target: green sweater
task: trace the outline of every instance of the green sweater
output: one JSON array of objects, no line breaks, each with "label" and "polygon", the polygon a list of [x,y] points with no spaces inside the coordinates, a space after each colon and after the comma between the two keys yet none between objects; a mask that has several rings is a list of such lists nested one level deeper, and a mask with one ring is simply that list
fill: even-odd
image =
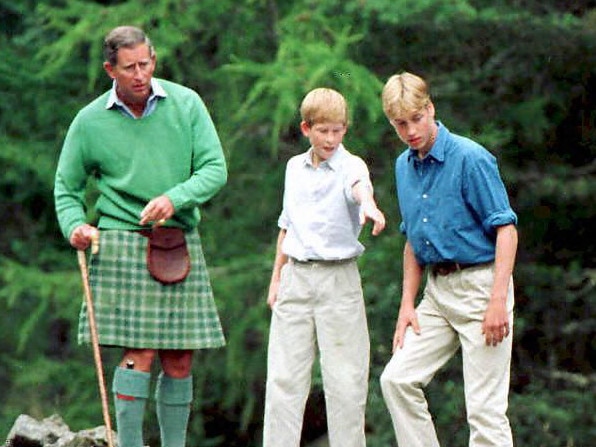
[{"label": "green sweater", "polygon": [[99,217],[98,228],[103,229],[115,229],[134,230],[142,228],[139,224],[141,211],[149,200],[163,194],[167,195],[175,208],[175,215],[165,224],[190,230],[196,227],[200,219],[198,206],[211,198],[227,182],[227,170],[221,144],[210,116],[200,97],[192,90],[172,82],[158,80],[168,95],[160,100],[152,114],[141,119],[133,119],[123,115],[119,110],[105,108],[109,92],[104,93],[81,110],[74,119],[67,133],[58,164],[54,189],[56,212],[62,233],[68,239],[72,231],[87,220],[84,205],[86,184],[89,177],[94,175],[100,195],[95,205]]}]

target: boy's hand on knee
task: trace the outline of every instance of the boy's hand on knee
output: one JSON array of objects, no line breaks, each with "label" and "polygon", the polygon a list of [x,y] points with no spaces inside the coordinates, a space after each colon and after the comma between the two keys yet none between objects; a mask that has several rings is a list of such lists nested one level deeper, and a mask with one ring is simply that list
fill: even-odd
[{"label": "boy's hand on knee", "polygon": [[408,327],[411,326],[415,334],[418,335],[421,333],[416,313],[414,309],[407,311],[401,311],[396,324],[396,329],[394,334],[393,343],[393,347],[392,352],[399,348],[399,349],[403,348],[405,334]]}]

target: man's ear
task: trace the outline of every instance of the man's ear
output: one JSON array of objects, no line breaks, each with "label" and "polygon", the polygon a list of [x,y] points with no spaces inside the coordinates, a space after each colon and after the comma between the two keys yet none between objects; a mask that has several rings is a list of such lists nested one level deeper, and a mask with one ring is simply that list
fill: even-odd
[{"label": "man's ear", "polygon": [[116,77],[114,71],[114,67],[107,61],[106,60],[103,64],[103,67],[106,72],[110,78],[114,79]]},{"label": "man's ear", "polygon": [[435,116],[435,110],[434,105],[432,101],[429,101],[428,106],[427,104],[427,109],[429,113],[429,115],[433,120]]}]

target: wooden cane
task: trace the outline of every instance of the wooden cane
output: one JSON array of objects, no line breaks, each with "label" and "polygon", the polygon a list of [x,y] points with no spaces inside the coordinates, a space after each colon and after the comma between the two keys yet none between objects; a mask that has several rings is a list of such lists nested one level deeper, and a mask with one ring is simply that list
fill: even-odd
[{"label": "wooden cane", "polygon": [[[106,427],[106,432],[108,447],[114,447],[110,416],[109,415],[108,398],[105,385],[103,368],[100,351],[93,303],[89,281],[85,250],[78,250],[77,253],[79,266],[82,278],[90,332],[96,369],[100,393],[104,423]],[[98,248],[98,240],[96,236],[92,241],[92,251],[96,252]]]}]

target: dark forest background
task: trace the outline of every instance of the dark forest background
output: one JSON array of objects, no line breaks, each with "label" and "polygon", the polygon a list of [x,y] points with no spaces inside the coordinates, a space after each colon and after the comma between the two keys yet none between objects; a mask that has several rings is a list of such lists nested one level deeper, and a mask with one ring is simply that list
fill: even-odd
[{"label": "dark forest background", "polygon": [[[361,237],[368,249],[360,260],[371,332],[371,377],[367,416],[369,447],[395,446],[391,424],[379,390],[378,377],[389,358],[401,284],[401,253],[404,241],[399,232],[393,173],[394,158],[404,149],[381,113],[380,90],[387,77],[407,69],[425,76],[432,85],[438,118],[453,131],[476,139],[496,155],[515,210],[519,216],[520,245],[516,269],[516,308],[510,410],[516,445],[527,447],[593,447],[596,443],[595,405],[596,255],[594,234],[596,199],[596,0],[158,0],[154,1],[0,0],[0,354],[0,439],[6,436],[16,417],[23,412],[42,419],[58,412],[74,431],[103,424],[91,349],[76,345],[75,333],[82,292],[75,254],[59,233],[53,208],[53,175],[64,135],[77,110],[111,85],[101,66],[101,41],[108,29],[121,24],[136,24],[148,31],[158,50],[158,75],[197,89],[212,113],[225,148],[230,171],[229,184],[205,207],[201,232],[228,344],[225,349],[199,353],[194,370],[196,396],[190,425],[189,446],[256,446],[260,443],[269,314],[265,301],[275,244],[285,161],[308,146],[298,130],[300,100],[309,89],[323,85],[341,90],[350,102],[353,123],[344,143],[370,164],[378,201],[389,221],[387,231],[373,239],[368,226]],[[458,447],[468,445],[459,357],[454,359],[427,389],[443,445]],[[326,432],[320,375],[316,370],[305,422],[305,445],[312,444]],[[147,444],[159,444],[154,414],[147,412]],[[104,351],[108,383],[118,353]]]}]

